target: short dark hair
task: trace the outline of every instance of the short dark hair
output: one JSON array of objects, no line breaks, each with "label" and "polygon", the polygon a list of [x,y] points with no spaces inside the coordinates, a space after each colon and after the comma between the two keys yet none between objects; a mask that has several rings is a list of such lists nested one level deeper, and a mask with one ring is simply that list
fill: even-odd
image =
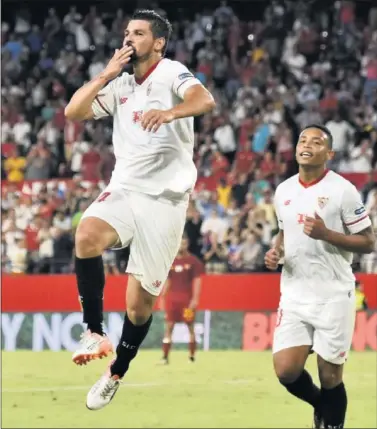
[{"label": "short dark hair", "polygon": [[165,38],[165,44],[162,53],[164,56],[172,31],[172,26],[170,22],[167,18],[163,17],[159,14],[153,10],[145,9],[140,9],[135,11],[131,19],[134,20],[144,20],[150,22],[151,28],[154,38]]},{"label": "short dark hair", "polygon": [[309,124],[303,128],[300,134],[306,130],[311,128],[315,128],[320,130],[326,134],[328,141],[328,145],[331,150],[333,146],[333,137],[329,129],[325,126],[318,124]]}]

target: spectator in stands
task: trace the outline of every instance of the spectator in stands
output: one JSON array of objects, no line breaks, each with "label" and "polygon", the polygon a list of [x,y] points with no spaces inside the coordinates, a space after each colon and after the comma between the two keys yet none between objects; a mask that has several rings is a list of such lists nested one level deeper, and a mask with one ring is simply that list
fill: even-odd
[{"label": "spectator in stands", "polygon": [[53,248],[53,241],[50,229],[51,228],[48,219],[42,219],[41,226],[38,232],[37,237],[38,242],[39,246],[38,250],[39,254],[39,260],[35,268],[35,272],[40,273],[50,273],[52,270],[52,260],[54,255]]},{"label": "spectator in stands", "polygon": [[87,208],[88,208],[90,204],[88,200],[84,199],[79,201],[79,206],[78,211],[73,211],[71,212],[72,216],[71,223],[72,235],[75,236],[75,232],[78,225],[80,221],[82,216]]},{"label": "spectator in stands", "polygon": [[249,190],[250,192],[253,196],[256,203],[258,204],[263,197],[263,195],[265,191],[270,189],[271,186],[269,181],[265,179],[265,177],[263,173],[260,169],[256,169],[254,173],[254,179],[251,183]]},{"label": "spectator in stands", "polygon": [[227,251],[226,249],[217,236],[216,233],[210,233],[204,237],[204,247],[203,252],[206,272],[209,274],[221,274],[227,272]]},{"label": "spectator in stands", "polygon": [[237,257],[239,264],[240,270],[244,272],[250,272],[259,271],[263,266],[263,255],[262,248],[261,244],[257,241],[257,235],[251,231],[247,231],[245,241],[241,245]]},{"label": "spectator in stands", "polygon": [[249,185],[248,180],[248,176],[246,173],[242,173],[236,181],[236,182],[232,187],[232,191],[231,195],[233,200],[237,203],[237,207],[241,207],[244,205],[245,201],[246,194],[248,193]]},{"label": "spectator in stands", "polygon": [[72,261],[73,243],[73,239],[71,233],[60,229],[53,226],[50,231],[52,237],[53,245],[53,254],[52,273],[57,274],[62,274],[72,272]]},{"label": "spectator in stands", "polygon": [[27,270],[28,264],[28,252],[26,246],[25,240],[20,237],[15,239],[13,246],[7,246],[7,254],[9,259],[10,269],[11,274],[25,274]]},{"label": "spectator in stands", "polygon": [[228,160],[219,150],[215,150],[212,154],[212,161],[211,165],[212,173],[213,175],[218,177],[221,176],[226,173],[229,169],[230,165]]},{"label": "spectator in stands", "polygon": [[271,189],[267,188],[263,191],[263,196],[259,201],[257,205],[257,207],[259,210],[264,212],[264,216],[267,222],[268,222],[272,229],[276,229],[277,228],[277,224],[274,206],[273,199],[273,194]]},{"label": "spectator in stands", "polygon": [[221,244],[225,237],[226,232],[228,226],[226,221],[223,217],[219,217],[217,210],[212,210],[210,216],[205,219],[202,224],[201,229],[201,235],[215,234],[215,235]]},{"label": "spectator in stands", "polygon": [[227,183],[226,179],[222,177],[223,178],[220,178],[219,184],[217,188],[218,202],[225,210],[229,207],[232,189],[230,185]]},{"label": "spectator in stands", "polygon": [[31,123],[27,122],[24,115],[19,115],[19,121],[14,125],[12,130],[15,142],[19,147],[22,154],[26,154],[31,144],[30,139],[30,135],[32,130]]},{"label": "spectator in stands", "polygon": [[36,145],[32,147],[26,159],[27,163],[26,168],[25,179],[30,180],[41,180],[50,178],[51,174],[53,170],[53,165],[52,154],[43,141],[39,141]]},{"label": "spectator in stands", "polygon": [[213,137],[217,144],[221,153],[226,157],[230,166],[232,165],[235,158],[237,147],[234,129],[231,125],[228,116],[221,116],[218,121],[218,125],[216,129]]},{"label": "spectator in stands", "polygon": [[359,146],[354,147],[351,151],[349,156],[350,160],[349,163],[349,168],[351,172],[367,173],[371,172],[372,166],[373,150],[372,150],[369,138],[365,138],[360,142]]},{"label": "spectator in stands", "polygon": [[107,249],[103,255],[103,259],[105,275],[112,274],[117,275],[121,274],[117,266],[116,261],[116,255],[114,250]]},{"label": "spectator in stands", "polygon": [[66,215],[63,210],[58,210],[53,218],[52,222],[52,226],[57,228],[60,230],[67,232],[71,231],[71,221],[70,217],[66,216]]},{"label": "spectator in stands", "polygon": [[17,183],[22,181],[24,177],[24,172],[27,166],[27,162],[25,158],[20,155],[18,148],[14,147],[11,154],[4,162],[4,169],[6,174],[6,178],[9,182],[13,182]]},{"label": "spectator in stands", "polygon": [[189,243],[189,251],[196,256],[201,259],[202,257],[201,251],[202,247],[202,237],[201,232],[202,220],[200,214],[193,203],[191,201],[187,211],[187,218],[185,228],[185,232],[187,236]]},{"label": "spectator in stands", "polygon": [[88,180],[92,181],[92,180],[96,181],[101,179],[101,157],[98,148],[93,146],[95,145],[91,145],[88,150],[88,151],[83,154],[81,164],[81,173],[83,180]]},{"label": "spectator in stands", "polygon": [[326,123],[326,126],[330,131],[333,136],[333,142],[334,140],[333,149],[335,152],[335,157],[331,164],[332,168],[336,168],[340,159],[343,157],[350,143],[353,143],[353,139],[355,131],[351,125],[346,120],[342,119],[339,110],[335,114],[334,118]]},{"label": "spectator in stands", "polygon": [[258,115],[255,120],[256,124],[256,129],[253,138],[251,147],[252,151],[258,154],[263,154],[267,147],[270,141],[271,133],[271,127],[268,123],[264,121],[261,115]]}]

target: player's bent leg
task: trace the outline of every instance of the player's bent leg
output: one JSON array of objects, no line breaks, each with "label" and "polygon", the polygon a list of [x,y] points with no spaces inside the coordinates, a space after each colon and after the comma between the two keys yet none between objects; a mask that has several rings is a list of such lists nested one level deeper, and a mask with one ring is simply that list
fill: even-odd
[{"label": "player's bent leg", "polygon": [[116,350],[117,355],[106,372],[92,388],[87,395],[87,408],[94,410],[101,409],[110,403],[119,387],[119,383],[128,370],[130,363],[136,356],[139,348],[146,336],[152,323],[152,312],[157,297],[150,294],[141,286],[141,282],[132,275],[129,274],[126,298],[127,306],[123,328],[120,340]]},{"label": "player's bent leg", "polygon": [[317,361],[318,365],[318,372],[321,385],[321,414],[323,418],[325,428],[343,428],[345,420],[347,407],[347,395],[344,383],[343,382],[343,364],[337,364],[327,361],[318,355]]},{"label": "player's bent leg", "polygon": [[144,340],[148,332],[152,322],[152,314],[154,305],[156,301],[157,297],[152,295],[143,288],[140,281],[132,275],[129,275],[127,291],[127,310],[120,341],[116,351],[117,355],[116,359],[111,367],[111,373],[122,378],[127,371],[131,361],[136,355],[141,344]]},{"label": "player's bent leg", "polygon": [[321,384],[321,411],[323,418],[325,427],[343,428],[347,407],[347,395],[343,380],[343,367],[348,355],[351,345],[353,336],[355,319],[355,300],[353,294],[347,294],[344,300],[330,302],[318,309],[316,320],[312,321],[316,325],[313,342],[313,348],[317,354],[317,358],[319,377]]},{"label": "player's bent leg", "polygon": [[314,384],[311,376],[304,368],[312,346],[303,345],[282,350],[274,354],[273,359],[275,372],[280,382],[287,390],[291,394],[313,406],[316,411],[320,403],[320,389]]},{"label": "player's bent leg", "polygon": [[285,386],[295,382],[303,371],[310,351],[310,346],[302,345],[303,346],[290,347],[279,351],[274,353],[273,358],[273,363],[275,372],[281,384]]},{"label": "player's bent leg", "polygon": [[102,254],[105,249],[114,245],[119,239],[117,232],[107,223],[103,220],[95,217],[85,217],[80,223],[77,229],[75,239],[75,269],[78,287],[83,314],[83,321],[88,325],[88,331],[83,335],[79,348],[73,355],[72,360],[79,365],[85,364],[93,359],[105,357],[114,350],[109,339],[104,335],[103,328],[103,294],[105,283],[105,276],[102,258]]},{"label": "player's bent leg", "polygon": [[166,365],[169,363],[169,354],[171,349],[172,341],[172,336],[174,328],[175,323],[171,320],[166,320],[165,323],[165,328],[164,337],[162,343],[163,356],[160,362],[161,364]]}]

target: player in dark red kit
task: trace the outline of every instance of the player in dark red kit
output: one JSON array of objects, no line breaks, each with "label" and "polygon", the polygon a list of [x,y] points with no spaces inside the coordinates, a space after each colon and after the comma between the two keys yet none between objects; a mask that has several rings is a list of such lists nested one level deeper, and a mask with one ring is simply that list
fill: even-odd
[{"label": "player in dark red kit", "polygon": [[204,265],[197,257],[191,254],[188,250],[189,243],[188,238],[184,236],[177,256],[173,263],[163,290],[160,303],[161,309],[165,311],[165,335],[163,341],[163,354],[162,363],[168,364],[168,358],[171,347],[172,335],[175,323],[180,322],[184,322],[187,324],[190,338],[189,343],[189,358],[193,363],[195,359],[196,343],[194,328],[195,314],[199,299],[201,286],[201,276],[204,272]]}]

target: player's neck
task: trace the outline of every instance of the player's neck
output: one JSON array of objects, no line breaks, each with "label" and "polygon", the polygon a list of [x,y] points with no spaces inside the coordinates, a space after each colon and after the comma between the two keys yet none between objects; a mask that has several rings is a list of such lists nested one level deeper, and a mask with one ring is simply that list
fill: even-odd
[{"label": "player's neck", "polygon": [[299,178],[300,182],[307,184],[309,184],[316,181],[321,179],[326,173],[326,171],[327,171],[325,166],[317,167],[306,167],[300,166],[299,169]]},{"label": "player's neck", "polygon": [[145,76],[162,58],[161,56],[152,55],[147,59],[134,65],[133,70],[134,68],[134,75],[136,80],[142,80]]}]

